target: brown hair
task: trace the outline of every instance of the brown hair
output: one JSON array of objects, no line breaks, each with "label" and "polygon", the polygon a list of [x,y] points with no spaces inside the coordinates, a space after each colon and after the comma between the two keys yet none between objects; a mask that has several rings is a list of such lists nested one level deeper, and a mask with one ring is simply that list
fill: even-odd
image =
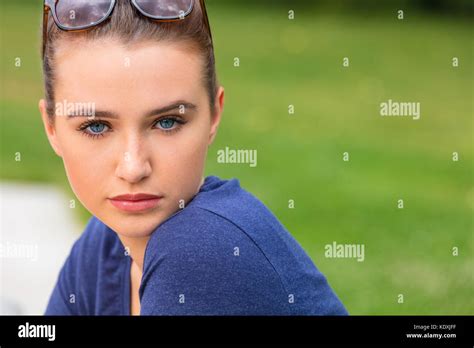
[{"label": "brown hair", "polygon": [[116,0],[115,7],[110,17],[101,24],[83,31],[64,31],[58,28],[49,13],[47,32],[47,42],[43,58],[43,71],[47,111],[50,121],[54,122],[54,90],[55,72],[54,68],[55,54],[58,43],[62,40],[70,41],[77,38],[84,38],[88,40],[103,38],[117,38],[126,45],[130,45],[147,41],[164,41],[187,44],[186,49],[199,53],[204,61],[203,82],[208,92],[211,112],[215,108],[215,96],[217,92],[218,84],[215,68],[215,60],[212,40],[204,22],[199,0],[194,0],[194,7],[191,13],[182,20],[170,22],[164,22],[154,21],[145,17],[138,12],[129,0]]}]

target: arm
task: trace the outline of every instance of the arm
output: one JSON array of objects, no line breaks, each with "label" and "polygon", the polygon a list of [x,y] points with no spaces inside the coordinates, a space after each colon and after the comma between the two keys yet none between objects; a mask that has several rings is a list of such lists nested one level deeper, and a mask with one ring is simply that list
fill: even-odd
[{"label": "arm", "polygon": [[77,294],[74,293],[73,288],[73,282],[72,277],[74,273],[74,263],[72,259],[73,250],[66,260],[61,270],[56,284],[50,297],[45,313],[45,315],[77,315],[76,300]]},{"label": "arm", "polygon": [[140,288],[141,308],[141,315],[286,315],[290,314],[287,296],[277,273],[255,244],[232,224],[223,219],[203,210],[193,209],[184,211],[162,225],[155,231],[147,246],[142,284]]}]

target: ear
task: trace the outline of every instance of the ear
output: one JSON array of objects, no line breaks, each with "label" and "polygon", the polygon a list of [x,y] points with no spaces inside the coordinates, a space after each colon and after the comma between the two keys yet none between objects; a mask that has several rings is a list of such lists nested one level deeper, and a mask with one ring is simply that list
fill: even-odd
[{"label": "ear", "polygon": [[62,152],[57,138],[56,131],[54,124],[50,119],[47,112],[46,101],[43,99],[41,99],[38,104],[45,130],[48,139],[51,146],[55,152],[59,157],[62,157]]},{"label": "ear", "polygon": [[224,107],[224,88],[220,85],[216,94],[215,103],[215,107],[212,113],[211,118],[211,132],[210,132],[208,145],[211,145],[214,140],[217,133],[217,130],[220,123]]}]

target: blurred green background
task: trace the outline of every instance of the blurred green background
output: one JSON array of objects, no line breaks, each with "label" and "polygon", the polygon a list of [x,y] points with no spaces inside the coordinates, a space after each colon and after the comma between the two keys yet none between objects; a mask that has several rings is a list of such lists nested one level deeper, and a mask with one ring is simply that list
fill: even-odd
[{"label": "blurred green background", "polygon": [[[263,201],[303,246],[352,314],[474,314],[473,295],[473,66],[472,1],[234,1],[206,0],[214,39],[219,80],[227,92],[224,116],[217,138],[209,153],[206,174],[240,179],[241,185]],[[52,182],[60,186],[73,198],[60,160],[48,145],[37,107],[43,92],[39,50],[42,2],[38,0],[1,0],[1,168],[1,181]],[[379,104],[389,100],[421,103],[421,120],[415,121],[408,117],[380,117]],[[217,150],[225,147],[258,150],[258,165],[253,169],[247,164],[217,164]],[[325,258],[324,246],[333,242],[365,244],[365,260]],[[82,207],[76,216],[82,224],[90,217]],[[288,10],[295,10],[295,20],[288,20]],[[21,166],[15,159],[15,152],[22,152]],[[397,199],[404,199],[404,209],[397,209]],[[452,67],[452,57],[459,58],[459,67]],[[15,57],[21,57],[22,67],[15,67]],[[396,18],[399,9],[404,10],[404,20]],[[350,67],[343,67],[343,57],[350,59]],[[459,152],[459,161],[452,161],[452,152]],[[295,114],[288,114],[289,104],[295,105]],[[398,304],[398,294],[404,294],[404,304]],[[343,161],[343,152],[349,152],[350,161]],[[459,247],[459,256],[453,256],[452,247]],[[240,67],[234,67],[234,57],[240,58]],[[287,207],[290,199],[295,201],[295,209]]]}]

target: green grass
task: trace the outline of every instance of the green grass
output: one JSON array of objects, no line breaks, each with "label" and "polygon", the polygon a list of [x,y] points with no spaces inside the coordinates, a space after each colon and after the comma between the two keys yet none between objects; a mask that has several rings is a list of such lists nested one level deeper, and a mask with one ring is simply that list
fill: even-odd
[{"label": "green grass", "polygon": [[[473,150],[472,29],[466,21],[409,12],[406,20],[398,22],[391,12],[369,15],[316,12],[296,8],[296,21],[287,20],[286,9],[268,9],[263,13],[251,8],[235,9],[215,1],[207,1],[216,50],[219,79],[227,91],[224,117],[216,141],[210,149],[206,172],[226,178],[237,177],[243,186],[262,200],[298,240],[322,271],[352,314],[474,314],[473,291]],[[2,30],[1,71],[2,76],[1,111],[1,179],[56,182],[70,192],[60,159],[49,148],[37,108],[42,89],[39,53],[40,7],[11,1],[2,3],[2,26],[9,31]],[[383,118],[379,116],[379,103],[388,100],[421,102],[421,119],[415,122],[409,118]],[[226,147],[258,150],[258,166],[218,164],[216,151]],[[365,244],[365,261],[324,258],[324,246],[333,242]],[[14,68],[14,57],[22,57],[22,68]],[[342,57],[350,57],[350,68],[342,67]],[[451,66],[452,56],[461,60],[458,69]],[[460,152],[460,162],[451,161],[453,151]],[[295,104],[295,115],[288,115],[288,104]],[[397,209],[397,201],[404,198],[405,209]],[[404,294],[404,304],[397,304],[397,294]],[[234,57],[240,57],[240,68],[233,67]],[[15,152],[22,152],[22,162],[15,161]],[[350,162],[344,162],[341,155],[350,152]],[[82,222],[88,215],[84,209],[79,209]],[[295,209],[288,209],[289,199],[295,200]],[[454,246],[459,247],[459,257],[451,254]],[[15,26],[20,17],[24,25]]]}]

